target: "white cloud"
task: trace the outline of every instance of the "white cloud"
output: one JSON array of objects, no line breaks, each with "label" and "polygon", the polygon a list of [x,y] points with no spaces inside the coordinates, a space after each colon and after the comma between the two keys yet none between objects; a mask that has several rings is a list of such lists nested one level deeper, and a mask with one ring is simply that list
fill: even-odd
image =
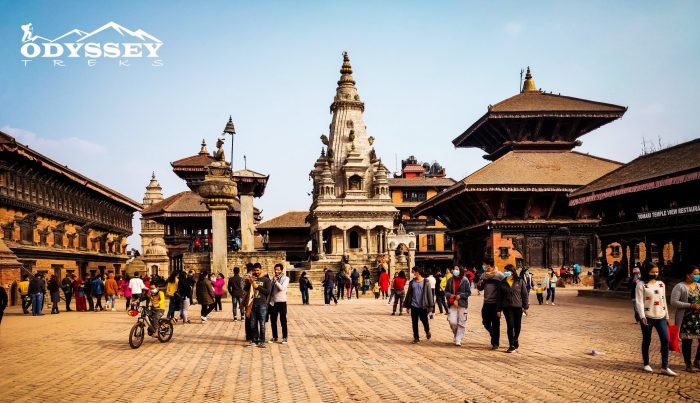
[{"label": "white cloud", "polygon": [[105,152],[105,148],[100,145],[78,137],[70,137],[54,139],[45,138],[41,137],[34,133],[23,129],[5,126],[0,130],[16,138],[17,142],[26,145],[59,162],[74,160],[75,155],[86,153],[89,155],[101,154]]},{"label": "white cloud", "polygon": [[504,31],[505,29],[506,33],[514,37],[519,36],[523,29],[523,28],[522,24],[514,22],[508,22],[504,27]]}]

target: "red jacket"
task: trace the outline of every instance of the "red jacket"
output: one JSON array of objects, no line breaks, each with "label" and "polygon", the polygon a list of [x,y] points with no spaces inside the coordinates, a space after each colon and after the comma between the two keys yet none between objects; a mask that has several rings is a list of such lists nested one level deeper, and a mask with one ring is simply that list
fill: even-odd
[{"label": "red jacket", "polygon": [[393,282],[393,289],[396,290],[402,290],[405,288],[406,280],[405,278],[397,277],[396,277]]},{"label": "red jacket", "polygon": [[384,272],[382,272],[379,277],[378,283],[379,282],[380,289],[384,292],[388,291],[389,281],[389,277],[388,273]]}]

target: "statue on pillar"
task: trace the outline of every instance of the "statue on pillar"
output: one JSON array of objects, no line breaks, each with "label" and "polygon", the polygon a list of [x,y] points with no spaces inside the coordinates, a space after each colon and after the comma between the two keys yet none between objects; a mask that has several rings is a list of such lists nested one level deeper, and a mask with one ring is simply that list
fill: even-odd
[{"label": "statue on pillar", "polygon": [[216,145],[217,149],[214,151],[213,156],[216,161],[225,162],[225,155],[223,149],[224,139],[220,137],[217,141]]}]

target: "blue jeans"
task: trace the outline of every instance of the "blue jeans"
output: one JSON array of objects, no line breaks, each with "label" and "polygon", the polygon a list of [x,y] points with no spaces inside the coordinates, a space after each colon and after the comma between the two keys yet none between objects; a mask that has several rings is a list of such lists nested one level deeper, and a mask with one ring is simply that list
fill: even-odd
[{"label": "blue jeans", "polygon": [[660,349],[662,360],[662,369],[668,368],[669,354],[669,346],[667,321],[665,318],[657,319],[653,319],[647,318],[647,325],[641,324],[642,336],[642,353],[644,365],[649,365],[649,350],[651,342],[652,333],[652,329],[655,328],[658,334],[660,341]]},{"label": "blue jeans", "polygon": [[242,303],[242,297],[232,297],[233,314],[233,318],[236,319],[237,317],[237,312],[240,311],[240,315],[242,319],[245,318],[245,308],[243,304]]},{"label": "blue jeans", "polygon": [[105,298],[105,306],[109,305],[112,309],[115,309],[115,295],[106,295]]},{"label": "blue jeans", "polygon": [[331,299],[333,299],[337,305],[337,298],[334,294],[333,290],[333,286],[329,286],[331,287],[326,287],[324,290],[324,296],[325,304],[329,306]]},{"label": "blue jeans", "polygon": [[251,314],[252,324],[252,329],[253,342],[259,344],[265,344],[265,324],[267,313],[268,304],[254,304]]},{"label": "blue jeans", "polygon": [[43,293],[35,293],[31,295],[32,309],[32,314],[34,315],[39,314],[42,312],[43,308],[43,301],[44,297]]},{"label": "blue jeans", "polygon": [[308,289],[303,289],[301,290],[302,304],[309,304],[309,293]]}]

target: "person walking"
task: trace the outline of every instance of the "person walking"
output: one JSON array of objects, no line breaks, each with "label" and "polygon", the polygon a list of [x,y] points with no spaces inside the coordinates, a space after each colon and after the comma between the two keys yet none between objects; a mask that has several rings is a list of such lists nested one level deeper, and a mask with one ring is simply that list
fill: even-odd
[{"label": "person walking", "polygon": [[267,313],[268,305],[271,289],[271,281],[268,275],[263,275],[261,263],[255,263],[250,277],[246,278],[245,291],[250,292],[250,297],[252,301],[251,321],[252,339],[248,347],[255,345],[261,348],[265,348],[265,324]]},{"label": "person walking", "polygon": [[[144,289],[148,289],[145,284],[143,280],[139,277],[139,273],[135,271],[134,277],[130,279],[128,284],[131,292],[131,299],[135,299],[135,302],[137,305]],[[127,303],[130,301],[128,299]]]},{"label": "person walking", "polygon": [[554,301],[555,297],[556,287],[558,279],[553,268],[549,268],[548,272],[545,276],[544,281],[546,292],[546,304],[550,304],[549,303],[551,297],[551,305],[555,305]]},{"label": "person walking", "polygon": [[95,306],[94,301],[92,298],[92,286],[93,278],[91,278],[89,274],[86,274],[83,283],[84,288],[83,286],[84,295],[88,304],[88,311],[95,311]]},{"label": "person walking", "polygon": [[500,299],[500,284],[505,278],[504,274],[495,270],[492,259],[483,263],[484,271],[477,286],[478,290],[483,292],[483,304],[481,313],[482,317],[482,323],[485,329],[489,332],[492,351],[499,349],[500,331],[500,325],[501,313],[498,308],[498,302]]},{"label": "person walking", "polygon": [[175,318],[175,310],[179,311],[181,308],[180,304],[181,302],[178,292],[179,277],[178,279],[179,271],[173,270],[168,277],[166,281],[166,288],[165,295],[169,301],[168,306],[167,319],[173,319],[177,322],[177,318]]},{"label": "person walking", "polygon": [[392,300],[395,296],[395,292],[393,284],[395,279],[397,278],[398,274],[397,272],[394,272],[394,275],[392,279],[390,280],[389,285],[389,298],[387,302],[387,305],[390,305]]},{"label": "person walking", "polygon": [[428,312],[431,310],[434,303],[434,297],[429,283],[425,277],[426,273],[424,269],[414,267],[413,272],[414,278],[410,281],[404,303],[404,307],[411,313],[413,336],[413,344],[420,342],[418,328],[418,321],[421,320],[426,335],[426,339],[430,340],[431,336],[428,316]]},{"label": "person walking", "polygon": [[242,302],[243,298],[243,280],[240,274],[240,267],[234,267],[233,271],[234,275],[228,279],[227,288],[228,292],[232,299],[233,321],[237,321],[237,314],[240,310],[241,321],[245,318],[245,308]]},{"label": "person walking", "polygon": [[580,279],[581,268],[579,264],[578,263],[574,263],[573,268],[573,283],[578,285],[581,282]]},{"label": "person walking", "polygon": [[105,297],[106,301],[105,304],[107,310],[115,311],[116,305],[116,299],[119,291],[119,287],[117,282],[113,273],[109,273],[108,278],[105,283]]},{"label": "person walking", "polygon": [[1,283],[0,286],[0,324],[1,324],[4,313],[5,310],[9,302],[8,294],[5,288]]},{"label": "person walking", "polygon": [[367,266],[363,266],[362,277],[362,294],[365,295],[366,291],[370,288],[371,284],[371,275],[369,270]]},{"label": "person walking", "polygon": [[339,269],[336,275],[335,281],[337,289],[336,295],[336,299],[345,299],[345,290],[344,292],[345,284],[345,277],[346,277],[344,268],[340,268],[342,269]]},{"label": "person walking", "polygon": [[660,349],[662,361],[662,368],[661,372],[670,376],[676,376],[677,374],[669,368],[669,349],[668,330],[667,323],[669,316],[666,300],[666,288],[664,283],[657,279],[659,275],[659,269],[653,262],[647,261],[644,265],[641,272],[641,281],[638,282],[635,295],[636,309],[640,319],[642,335],[642,356],[644,365],[643,370],[647,372],[654,372],[650,365],[649,352],[653,328],[657,330],[660,342]]},{"label": "person walking", "polygon": [[206,323],[208,314],[215,308],[215,298],[214,289],[209,277],[208,269],[205,269],[200,272],[196,287],[197,302],[201,305],[201,319],[202,323]]},{"label": "person walking", "polygon": [[[436,281],[432,269],[430,272],[429,270],[429,275],[427,278],[430,284],[433,295],[435,295]],[[432,319],[434,318],[435,305],[433,305],[432,309],[433,310],[429,312],[429,318]]]},{"label": "person walking", "polygon": [[43,307],[43,301],[46,290],[43,283],[41,274],[37,274],[30,280],[29,285],[29,294],[31,298],[32,310],[32,316],[38,316],[43,315],[42,311]]},{"label": "person walking", "polygon": [[305,271],[301,273],[299,281],[299,288],[301,293],[302,301],[302,305],[309,305],[309,290],[313,289],[313,286],[311,282],[308,278]]},{"label": "person walking", "polygon": [[[676,310],[674,320],[675,325],[679,327],[679,333],[684,361],[688,372],[695,372],[700,366],[700,289],[699,283],[700,281],[700,269],[696,266],[690,265],[686,271],[683,280],[674,286],[671,295],[671,304]],[[698,347],[693,361],[691,361],[691,353],[693,340],[698,340]]]},{"label": "person walking", "polygon": [[347,295],[347,299],[351,301],[352,293],[352,289],[353,285],[350,273],[345,273],[344,281],[345,289]]},{"label": "person walking", "polygon": [[124,279],[122,281],[122,294],[124,297],[126,301],[125,302],[125,310],[128,311],[129,309],[132,296],[132,292],[130,286],[129,288],[130,279],[128,275],[125,275]]},{"label": "person walking", "polygon": [[335,277],[330,269],[324,267],[324,278],[323,282],[324,292],[324,299],[325,305],[329,305],[332,298],[337,306],[338,301],[333,292],[334,289]]},{"label": "person walking", "polygon": [[[448,307],[446,303],[445,294],[446,281],[445,277],[442,272],[442,269],[440,269],[435,273],[435,278],[436,282],[435,289],[436,304],[439,310],[440,314],[448,315]],[[442,311],[444,307],[444,312]]]},{"label": "person walking", "polygon": [[471,294],[471,283],[468,277],[465,275],[466,269],[461,269],[456,265],[452,273],[452,277],[446,282],[445,295],[448,302],[448,321],[453,334],[453,343],[457,346],[461,346],[461,342],[464,337],[467,319],[468,299]]},{"label": "person walking", "polygon": [[543,294],[543,290],[542,283],[540,282],[538,282],[536,287],[535,290],[537,301],[539,305],[542,305],[544,303]]},{"label": "person walking", "polygon": [[529,308],[528,293],[525,280],[518,276],[515,267],[509,264],[505,268],[504,274],[505,280],[501,282],[500,286],[501,290],[498,305],[498,311],[503,313],[506,319],[507,331],[509,346],[508,353],[515,353],[519,347],[519,336],[521,329],[521,323],[523,314],[527,315],[527,311]]},{"label": "person walking", "polygon": [[51,314],[59,314],[59,308],[58,306],[60,302],[60,298],[61,286],[55,273],[50,279],[47,287],[50,295],[52,306]]},{"label": "person walking", "polygon": [[360,273],[357,271],[354,267],[350,276],[351,282],[351,286],[350,295],[351,295],[353,290],[354,290],[356,299],[359,299],[360,276]]},{"label": "person walking", "polygon": [[66,305],[66,312],[71,312],[70,305],[73,294],[72,280],[70,275],[67,271],[65,278],[61,281],[61,288],[64,294],[65,301]]},{"label": "person walking", "polygon": [[217,277],[212,283],[214,288],[215,302],[215,312],[222,311],[222,299],[224,294],[224,290],[226,283],[225,277],[222,273],[218,273]]},{"label": "person walking", "polygon": [[192,297],[193,293],[191,281],[186,272],[183,270],[178,273],[177,291],[176,293],[180,301],[180,317],[184,323],[182,324],[187,324],[191,323],[188,316],[189,308],[192,301]]},{"label": "person walking", "polygon": [[92,284],[92,293],[96,298],[95,311],[104,311],[102,304],[102,295],[103,297],[105,287],[101,275],[98,275],[93,279]]},{"label": "person walking", "polygon": [[29,293],[29,286],[30,282],[29,280],[29,276],[26,274],[22,276],[22,280],[18,284],[18,289],[20,293],[20,298],[22,302],[22,309],[24,314],[29,314],[29,308],[31,305],[31,297]]},{"label": "person walking", "polygon": [[282,331],[282,344],[287,344],[288,340],[287,315],[287,290],[289,283],[289,278],[283,272],[283,265],[278,263],[274,267],[274,276],[271,280],[271,291],[269,307],[272,336],[271,342],[278,342],[278,336],[277,319],[279,319]]},{"label": "person walking", "polygon": [[397,304],[399,308],[399,316],[402,316],[403,306],[405,294],[406,276],[403,270],[398,273],[397,277],[393,280],[392,287],[392,293],[395,297],[393,307],[392,316],[396,314]]},{"label": "person walking", "polygon": [[76,311],[81,312],[85,312],[87,309],[87,304],[85,294],[85,286],[83,280],[79,277],[74,274],[72,274],[73,281],[71,285],[73,289],[73,293],[75,297],[76,303]]},{"label": "person walking", "polygon": [[386,299],[387,297],[388,290],[389,286],[389,276],[385,268],[382,268],[379,275],[378,281],[380,289],[380,294],[382,299]]}]

